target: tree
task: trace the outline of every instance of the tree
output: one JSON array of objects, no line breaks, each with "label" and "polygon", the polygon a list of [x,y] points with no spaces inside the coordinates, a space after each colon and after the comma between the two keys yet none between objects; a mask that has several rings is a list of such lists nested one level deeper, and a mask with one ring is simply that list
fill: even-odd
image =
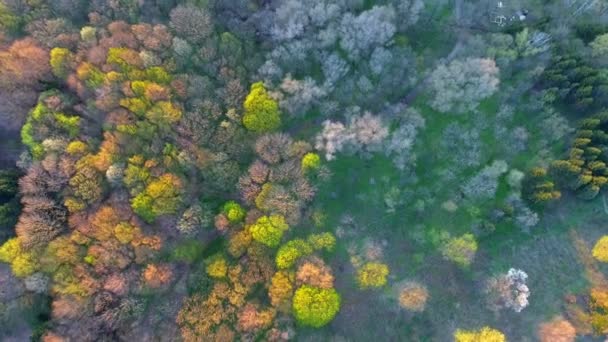
[{"label": "tree", "polygon": [[387,265],[382,263],[374,262],[369,262],[360,267],[357,271],[357,280],[359,287],[363,289],[374,288],[378,288],[386,285],[387,281],[387,277],[389,274],[389,269]]},{"label": "tree", "polygon": [[608,236],[602,236],[596,243],[592,251],[592,253],[593,257],[602,262],[608,262]]},{"label": "tree", "polygon": [[22,20],[18,14],[13,13],[9,7],[4,3],[0,3],[0,28],[10,33],[14,33],[18,31],[22,24]]},{"label": "tree", "polygon": [[579,109],[587,109],[601,106],[606,104],[605,96],[607,90],[608,78],[597,69],[590,65],[579,55],[575,53],[560,53],[555,55],[550,65],[544,71],[542,78],[550,96],[556,99],[560,99],[564,104],[573,105]]},{"label": "tree", "polygon": [[461,187],[463,194],[469,198],[474,199],[483,199],[487,200],[495,197],[496,192],[498,188],[498,178],[508,171],[508,166],[506,162],[502,160],[496,160],[490,165],[486,166],[464,184]]},{"label": "tree", "polygon": [[249,227],[249,229],[252,235],[253,239],[270,247],[274,247],[278,246],[284,233],[289,227],[285,221],[285,217],[278,215],[273,215],[269,216],[263,216],[258,219],[255,224]]},{"label": "tree", "polygon": [[458,329],[454,335],[455,342],[506,342],[506,338],[504,334],[497,330],[489,327],[484,327],[479,330],[473,331],[467,331]]},{"label": "tree", "polygon": [[181,196],[182,188],[182,182],[178,177],[172,174],[163,174],[158,179],[154,180],[147,185],[145,190],[132,199],[131,203],[133,211],[149,223],[153,222],[160,215],[174,214],[178,209],[182,202]]},{"label": "tree", "polygon": [[173,271],[170,265],[166,264],[148,264],[143,273],[143,278],[146,285],[154,289],[158,289],[167,285],[173,280]]},{"label": "tree", "polygon": [[302,159],[301,166],[303,171],[306,172],[316,171],[320,166],[321,164],[321,160],[319,155],[315,153],[309,152]]},{"label": "tree", "polygon": [[340,46],[348,53],[351,60],[357,61],[371,52],[372,48],[386,44],[393,36],[396,30],[394,23],[395,19],[395,13],[392,7],[380,6],[374,6],[374,7],[356,16],[348,12],[343,16],[338,29],[340,40]]},{"label": "tree", "polygon": [[210,36],[214,29],[212,19],[208,12],[200,8],[193,5],[179,5],[172,10],[170,14],[170,25],[175,31],[179,35],[187,39],[196,44],[202,43],[206,38]]},{"label": "tree", "polygon": [[591,48],[593,57],[604,57],[608,56],[608,33],[607,33],[596,36],[595,38],[589,45]]},{"label": "tree", "polygon": [[199,205],[196,204],[185,210],[177,224],[176,229],[182,234],[186,236],[191,236],[195,234],[203,227],[206,222],[204,222],[204,215],[203,208]]},{"label": "tree", "polygon": [[523,181],[522,188],[525,197],[534,203],[542,204],[550,202],[561,198],[561,192],[556,189],[554,182],[552,182],[548,176],[546,169],[541,167],[533,167],[526,175]]},{"label": "tree", "polygon": [[332,251],[334,248],[336,243],[336,239],[334,235],[329,232],[324,232],[326,233],[314,234],[310,235],[307,239],[307,241],[311,246],[315,250],[321,250]]},{"label": "tree", "polygon": [[319,258],[311,257],[300,265],[297,270],[296,277],[297,285],[302,285],[304,284],[320,288],[329,289],[334,287],[334,277],[329,267]]},{"label": "tree", "polygon": [[429,295],[427,288],[424,286],[415,282],[406,282],[399,287],[398,293],[398,297],[399,305],[403,308],[413,312],[420,312],[424,311]]},{"label": "tree", "polygon": [[442,247],[441,251],[445,259],[450,260],[462,267],[468,267],[473,260],[478,247],[475,238],[470,232],[459,237],[449,239]]},{"label": "tree", "polygon": [[220,255],[215,256],[210,258],[206,261],[206,266],[205,270],[208,275],[213,278],[225,278],[227,274],[228,269],[228,265],[226,259]]},{"label": "tree", "polygon": [[42,90],[42,86],[41,82],[49,79],[51,75],[51,69],[49,63],[48,51],[42,48],[32,39],[24,39],[13,42],[8,49],[0,50],[0,90],[4,93],[0,100],[0,124],[4,127],[12,130],[16,130],[23,125],[25,115],[35,104],[38,97],[37,91]]},{"label": "tree", "polygon": [[294,276],[292,272],[286,271],[279,271],[273,275],[270,286],[268,290],[268,294],[270,299],[273,306],[284,310],[286,305],[289,305],[294,292]]},{"label": "tree", "polygon": [[491,309],[496,310],[503,308],[511,308],[516,312],[520,312],[529,305],[528,298],[530,295],[530,291],[526,284],[526,282],[528,275],[524,272],[518,269],[511,268],[506,274],[502,274],[491,278],[487,281],[485,291],[488,296],[488,301]]},{"label": "tree", "polygon": [[5,242],[0,248],[0,262],[11,263],[11,269],[14,275],[21,278],[28,276],[35,272],[38,267],[34,259],[34,255],[30,252],[23,250],[21,242],[18,238],[12,238]]},{"label": "tree", "polygon": [[69,64],[72,57],[71,53],[68,49],[56,47],[50,51],[50,65],[54,75],[60,78],[65,78],[69,69]]},{"label": "tree", "polygon": [[304,240],[300,239],[296,239],[288,242],[281,246],[278,251],[275,259],[277,267],[280,269],[284,269],[291,268],[295,263],[298,259],[309,254],[313,252],[312,246]]},{"label": "tree", "polygon": [[223,212],[231,223],[237,223],[243,220],[246,214],[245,210],[237,202],[233,201],[229,201],[224,204],[223,208]]},{"label": "tree", "polygon": [[281,121],[278,103],[269,96],[263,83],[261,81],[256,83],[252,84],[250,93],[246,97],[244,104],[245,113],[243,117],[243,124],[247,129],[256,133],[263,133],[273,131],[279,128]]},{"label": "tree", "polygon": [[541,342],[574,342],[576,337],[577,332],[574,326],[568,321],[561,317],[557,317],[552,320],[547,322],[541,323],[538,328],[538,336]]},{"label": "tree", "polygon": [[389,133],[388,128],[380,116],[366,112],[361,115],[355,115],[351,117],[347,126],[341,123],[327,120],[323,123],[323,130],[316,138],[316,148],[326,152],[325,156],[327,160],[332,160],[335,154],[343,151],[352,154],[358,153],[365,157],[369,157],[373,153],[380,151],[382,149],[384,140],[388,137]]},{"label": "tree", "polygon": [[449,63],[440,65],[430,74],[429,83],[432,94],[431,106],[436,110],[442,112],[448,112],[463,113],[475,110],[478,106],[480,101],[492,95],[498,90],[499,81],[499,69],[496,65],[495,61],[491,59],[468,58],[463,60],[456,60]]},{"label": "tree", "polygon": [[319,288],[307,285],[304,285],[295,291],[292,304],[294,316],[299,323],[305,326],[310,326],[316,328],[322,327],[331,321],[340,309],[341,298],[335,289],[327,289]]}]

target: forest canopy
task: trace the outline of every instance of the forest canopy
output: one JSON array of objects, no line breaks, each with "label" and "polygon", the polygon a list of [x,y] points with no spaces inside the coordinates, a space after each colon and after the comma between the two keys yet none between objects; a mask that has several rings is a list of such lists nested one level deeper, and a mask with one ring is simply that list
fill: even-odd
[{"label": "forest canopy", "polygon": [[523,1],[465,0],[165,0],[161,1],[109,0],[0,0],[0,319],[0,340],[14,341],[174,341],[524,341],[571,342],[608,336],[608,238],[603,221],[608,209],[605,194],[608,177],[608,2],[588,0]]}]

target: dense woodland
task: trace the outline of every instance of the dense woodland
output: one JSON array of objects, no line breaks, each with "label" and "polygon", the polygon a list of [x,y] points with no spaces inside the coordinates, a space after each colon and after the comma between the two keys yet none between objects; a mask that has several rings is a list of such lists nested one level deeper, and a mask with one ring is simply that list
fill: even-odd
[{"label": "dense woodland", "polygon": [[359,341],[554,342],[599,341],[608,337],[608,233],[606,229],[608,173],[608,1],[599,0],[0,0],[0,341]]}]

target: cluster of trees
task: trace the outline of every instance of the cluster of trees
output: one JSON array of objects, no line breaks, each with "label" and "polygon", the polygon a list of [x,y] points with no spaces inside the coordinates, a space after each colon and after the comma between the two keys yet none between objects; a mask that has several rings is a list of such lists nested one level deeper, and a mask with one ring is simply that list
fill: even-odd
[{"label": "cluster of trees", "polygon": [[[454,50],[419,83],[417,72],[429,65],[409,47],[414,26],[433,3],[420,0],[361,0],[179,1],[47,0],[33,1],[0,1],[0,126],[20,134],[25,151],[19,163],[24,175],[0,171],[0,229],[14,225],[16,235],[0,246],[0,260],[11,266],[10,284],[23,280],[23,291],[50,297],[50,319],[38,334],[49,340],[71,339],[94,340],[99,336],[121,339],[161,339],[181,333],[184,340],[283,340],[293,338],[295,324],[317,328],[330,323],[339,312],[342,298],[335,288],[334,273],[325,260],[335,248],[336,239],[331,233],[298,232],[314,221],[323,229],[321,215],[313,216],[308,208],[328,170],[324,162],[344,152],[365,158],[384,153],[399,171],[401,183],[384,197],[391,212],[406,202],[403,187],[415,173],[418,134],[431,120],[442,139],[425,150],[450,164],[428,188],[420,185],[422,209],[442,187],[475,168],[480,170],[454,188],[474,222],[470,233],[454,236],[447,234],[433,244],[445,259],[466,270],[475,259],[479,237],[507,220],[527,230],[538,223],[538,216],[521,199],[520,192],[535,205],[557,199],[566,186],[589,199],[597,195],[608,179],[604,158],[606,113],[583,119],[567,158],[531,171],[524,179],[501,160],[481,167],[498,156],[485,156],[485,131],[491,124],[510,153],[504,159],[511,164],[513,153],[526,150],[534,139],[524,126],[514,127],[513,111],[500,110],[493,123],[457,115],[441,126],[409,105],[420,92],[435,112],[479,114],[480,103],[493,96],[501,105],[531,89],[543,88],[542,105],[574,103],[577,109],[594,110],[605,106],[607,31],[599,26],[574,28],[595,61],[577,52],[548,49],[561,35],[548,24],[535,28],[513,27],[503,33],[461,34]],[[350,251],[355,283],[362,289],[385,288],[391,277],[379,243],[367,243],[362,250]],[[527,304],[526,274],[516,269],[489,279],[487,286],[491,304],[520,312]],[[430,294],[423,284],[408,282],[397,285],[399,306],[412,312],[422,312]],[[603,4],[579,1],[549,5],[533,0],[528,4],[537,16],[543,11],[572,10],[575,16],[601,13]],[[504,334],[487,327],[477,331],[456,331],[456,341],[504,341]],[[457,4],[458,27],[480,20],[472,5],[496,6],[484,0]],[[604,333],[606,311],[601,291],[591,293],[594,327]],[[504,179],[512,192],[493,213],[480,212],[482,204],[495,198]],[[540,125],[559,139],[568,134],[563,121],[549,115]],[[313,118],[314,145],[279,132],[284,127],[295,137],[305,136],[301,119]],[[547,337],[565,323],[556,321],[538,329]],[[607,260],[603,239],[593,251],[597,260]],[[500,82],[522,66],[532,72]],[[497,93],[503,85],[511,95]]]},{"label": "cluster of trees", "polygon": [[580,127],[575,136],[568,154],[568,159],[554,161],[551,165],[551,171],[554,172],[557,179],[561,184],[571,190],[576,191],[581,198],[588,199],[594,198],[608,181],[603,154],[606,134],[605,132],[608,113],[602,112],[580,122]]},{"label": "cluster of trees", "polygon": [[600,108],[606,105],[605,99],[608,91],[608,80],[605,75],[578,55],[565,52],[561,53],[555,55],[554,59],[544,73],[542,78],[547,89],[547,96],[556,100],[560,100],[567,104],[574,104],[574,106],[582,110],[596,108]]},{"label": "cluster of trees", "polygon": [[[2,112],[8,124],[22,125],[21,138],[28,151],[21,162],[27,172],[18,184],[23,208],[16,230],[17,236],[1,246],[1,260],[10,264],[14,275],[25,279],[28,290],[52,295],[52,314],[43,334],[50,338],[77,338],[91,341],[100,336],[137,336],[147,329],[156,334],[167,334],[150,329],[159,314],[158,309],[144,309],[149,293],[166,293],[180,304],[182,294],[172,288],[184,272],[180,265],[198,260],[204,241],[177,248],[167,263],[167,246],[176,245],[176,234],[199,238],[203,227],[209,226],[210,205],[200,199],[234,196],[240,171],[237,163],[249,155],[247,132],[242,114],[261,110],[244,104],[246,71],[240,68],[239,52],[245,49],[239,39],[227,32],[217,32],[207,9],[193,5],[175,7],[168,19],[169,25],[140,23],[131,25],[117,18],[134,19],[143,11],[152,10],[150,5],[102,3],[72,9],[89,13],[88,27],[79,21],[77,27],[68,22],[51,18],[58,11],[54,3],[37,13],[33,6],[1,8],[3,15],[21,22],[17,10],[29,13],[27,30],[33,38],[15,41],[3,48],[1,85],[7,96],[2,96]],[[271,281],[273,261],[269,255],[254,250],[246,264],[210,263],[208,277],[225,277],[243,267],[243,278],[232,282],[240,296],[243,288],[253,289],[256,284]],[[248,305],[243,316],[243,330],[252,331],[272,320],[273,315]],[[221,208],[230,223],[244,221],[245,211],[234,201]],[[179,54],[179,48],[206,50],[203,61]],[[304,183],[300,162],[306,149],[293,160],[295,173]],[[24,26],[15,22],[10,31],[18,35]],[[27,113],[27,106],[34,107],[25,118],[21,113]],[[298,193],[310,197],[311,190]],[[37,95],[37,91],[57,87]],[[199,71],[204,62],[206,71]]]},{"label": "cluster of trees", "polygon": [[[422,1],[380,1],[369,7],[360,1],[308,1],[271,1],[251,17],[258,35],[272,47],[258,73],[270,88],[284,110],[291,115],[302,115],[314,108],[320,108],[323,115],[340,114],[340,110],[356,104],[364,104],[367,109],[374,111],[380,109],[386,99],[393,99],[403,95],[416,77],[413,54],[405,43],[404,31],[417,22],[424,5]],[[335,47],[339,47],[343,54],[337,53]],[[320,74],[315,68],[321,66]]]},{"label": "cluster of trees", "polygon": [[431,74],[428,81],[430,86],[432,98],[430,104],[434,109],[440,112],[467,113],[476,109],[480,101],[492,95],[497,91],[500,82],[499,75],[499,69],[496,65],[495,61],[491,59],[471,58],[463,60],[457,60],[453,61],[448,64],[441,64]]}]

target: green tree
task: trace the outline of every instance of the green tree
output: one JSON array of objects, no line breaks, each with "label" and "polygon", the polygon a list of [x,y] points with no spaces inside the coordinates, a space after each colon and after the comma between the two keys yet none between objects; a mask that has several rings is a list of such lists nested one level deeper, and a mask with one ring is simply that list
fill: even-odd
[{"label": "green tree", "polygon": [[604,57],[608,56],[608,33],[600,35],[599,35],[589,44],[592,50],[592,53],[593,57]]},{"label": "green tree", "polygon": [[357,280],[360,287],[364,289],[369,288],[377,288],[386,285],[387,281],[387,277],[389,273],[389,269],[387,265],[382,263],[374,262],[367,263],[357,270]]},{"label": "green tree", "polygon": [[284,269],[292,267],[298,259],[309,254],[313,252],[312,246],[307,242],[301,239],[296,239],[288,242],[281,246],[278,251],[275,260],[276,264],[279,269]]},{"label": "green tree", "polygon": [[281,121],[278,103],[268,95],[267,91],[262,82],[252,84],[250,92],[246,98],[244,104],[245,113],[243,119],[243,124],[247,129],[256,133],[261,133],[273,131],[279,128]]},{"label": "green tree", "polygon": [[69,70],[69,61],[71,57],[71,53],[68,49],[64,48],[57,47],[50,50],[50,64],[54,75],[60,78],[65,78]]},{"label": "green tree", "polygon": [[468,233],[458,237],[449,239],[443,246],[442,253],[445,259],[449,260],[454,262],[460,266],[464,267],[468,267],[473,260],[478,247],[475,239],[473,235]]},{"label": "green tree", "polygon": [[223,212],[231,223],[236,223],[242,221],[244,218],[246,213],[244,209],[243,209],[241,205],[234,201],[229,201],[224,204],[223,208]]},{"label": "green tree", "polygon": [[0,2],[0,28],[9,32],[14,33],[18,31],[21,27],[22,23],[22,19],[17,15],[12,12],[4,3],[5,2]]},{"label": "green tree", "polygon": [[253,239],[270,247],[274,247],[278,246],[284,233],[289,227],[285,221],[284,217],[280,215],[272,215],[270,216],[263,216],[258,219],[254,225],[249,228],[252,235]]},{"label": "green tree", "polygon": [[152,223],[158,216],[163,215],[174,214],[182,203],[181,198],[181,193],[182,189],[181,180],[176,176],[172,174],[164,174],[157,179],[151,182],[146,186],[145,190],[132,199],[131,203],[133,211],[147,222]]},{"label": "green tree", "polygon": [[326,289],[314,287],[308,285],[304,285],[296,290],[293,299],[292,306],[294,315],[297,321],[302,325],[317,328],[321,327],[327,324],[333,319],[340,309],[341,297],[334,288]]},{"label": "green tree", "polygon": [[317,170],[320,166],[321,164],[321,160],[319,155],[315,153],[309,152],[302,158],[301,167],[304,172],[313,171]]}]

